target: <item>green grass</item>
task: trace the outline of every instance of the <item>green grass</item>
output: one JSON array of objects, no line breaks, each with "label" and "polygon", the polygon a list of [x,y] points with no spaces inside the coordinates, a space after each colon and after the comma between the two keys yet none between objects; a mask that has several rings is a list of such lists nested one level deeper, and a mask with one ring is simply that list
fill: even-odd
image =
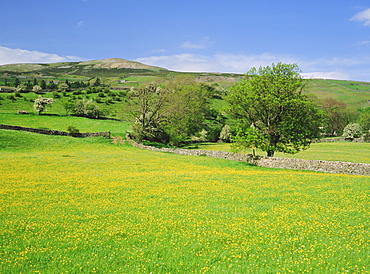
[{"label": "green grass", "polygon": [[[325,80],[313,79],[308,82],[307,88],[307,92],[316,96],[320,100],[328,98],[333,98],[347,103],[351,109],[356,110],[370,106],[369,99],[370,93],[370,89],[368,85],[360,85],[364,88],[360,90],[356,90],[355,86],[349,85],[354,82],[347,83],[347,81]],[[362,82],[356,82],[358,84]]]},{"label": "green grass", "polygon": [[[14,95],[14,93],[0,93],[0,97],[4,99],[2,101],[0,98],[0,113],[17,113],[18,110],[25,110],[30,113],[36,113],[33,109],[33,101],[39,97],[39,95],[32,92],[27,93],[21,93],[22,98],[17,96],[15,101],[10,100],[7,96]],[[100,98],[102,103],[94,103],[103,111],[107,111],[107,117],[126,120],[128,116],[125,110],[126,103],[125,102],[125,96],[120,96],[121,102],[115,100],[110,97],[106,93],[106,97]],[[94,99],[98,98],[98,93],[86,94],[84,90],[84,93],[80,95],[73,95],[73,92],[69,92],[66,97],[57,98],[54,103],[50,106],[45,107],[48,110],[44,113],[55,115],[66,115],[66,112],[63,106],[64,102],[69,100],[74,97],[74,100],[87,99],[87,100]],[[44,97],[53,98],[53,92],[49,92],[42,95]],[[114,103],[105,103],[108,99],[112,99]],[[119,94],[119,91],[113,91],[114,93]]]},{"label": "green grass", "polygon": [[[274,157],[292,158],[314,160],[340,161],[360,163],[366,163],[370,164],[370,143],[366,143],[346,142],[335,142],[313,143],[308,150],[302,151],[296,154],[275,153]],[[232,152],[231,145],[227,143],[200,143],[195,145],[190,145],[189,148],[195,149],[208,150],[223,151]],[[266,156],[266,152],[261,151],[257,149],[256,154]],[[252,149],[246,149],[240,153],[247,153],[252,154]]]},{"label": "green grass", "polygon": [[203,157],[194,157],[140,150],[127,145],[113,145],[109,140],[101,138],[80,139],[69,137],[39,135],[31,133],[0,130],[0,207],[1,236],[0,268],[2,273],[251,273],[367,273],[369,269],[369,240],[368,227],[369,205],[369,177],[342,175],[252,167],[243,163]]},{"label": "green grass", "polygon": [[80,132],[95,132],[110,131],[112,135],[124,136],[126,132],[130,127],[130,123],[119,121],[113,120],[91,119],[82,117],[66,116],[35,115],[31,114],[26,115],[18,114],[12,114],[6,113],[4,114],[0,114],[0,123],[2,124],[20,126],[27,127],[48,129],[66,131],[69,126],[73,126],[80,130]]}]

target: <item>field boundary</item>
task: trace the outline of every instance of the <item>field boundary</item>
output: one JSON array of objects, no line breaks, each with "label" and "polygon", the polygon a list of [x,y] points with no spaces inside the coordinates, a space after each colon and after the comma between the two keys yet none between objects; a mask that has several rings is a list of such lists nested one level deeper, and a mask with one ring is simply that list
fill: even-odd
[{"label": "field boundary", "polygon": [[127,134],[126,138],[131,145],[138,148],[148,150],[159,152],[169,152],[177,154],[193,156],[205,156],[215,158],[245,162],[262,167],[275,168],[316,171],[325,173],[340,174],[359,175],[366,176],[370,176],[370,164],[345,162],[339,161],[309,160],[261,156],[254,156],[251,154],[243,154],[219,151],[199,150],[194,150],[174,148],[157,148],[141,144],[131,139],[129,134]]},{"label": "field boundary", "polygon": [[67,132],[55,130],[44,129],[40,129],[25,127],[8,125],[0,124],[0,129],[14,130],[19,131],[24,131],[36,133],[40,134],[51,135],[69,136],[76,137],[83,137],[81,138],[90,137],[103,137],[110,138],[110,132],[98,132],[88,133],[90,132],[82,133],[77,133],[71,134]]}]

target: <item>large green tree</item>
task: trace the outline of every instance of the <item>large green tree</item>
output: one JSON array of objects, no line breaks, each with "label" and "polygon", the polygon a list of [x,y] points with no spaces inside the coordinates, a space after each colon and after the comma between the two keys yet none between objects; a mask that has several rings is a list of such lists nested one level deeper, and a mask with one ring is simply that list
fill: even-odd
[{"label": "large green tree", "polygon": [[157,141],[161,141],[168,140],[161,125],[165,118],[164,109],[169,101],[169,96],[168,91],[160,86],[156,83],[150,83],[152,84],[143,85],[138,88],[131,90],[128,94],[128,111],[134,119],[132,126],[134,137],[140,141],[144,140]]},{"label": "large green tree", "polygon": [[237,122],[236,135],[234,138],[234,148],[238,150],[251,147],[259,148],[266,152],[268,156],[272,157],[275,152],[281,152],[293,154],[308,148],[312,140],[319,137],[324,115],[320,109],[303,94],[305,84],[300,74],[300,70],[296,64],[288,64],[278,63],[271,66],[261,67],[259,69],[253,68],[246,74],[246,79],[232,87],[229,91],[227,98],[229,105],[229,113]]},{"label": "large green tree", "polygon": [[189,139],[190,136],[199,133],[205,126],[205,121],[210,115],[211,111],[210,100],[212,93],[207,87],[194,81],[195,80],[191,77],[182,76],[184,77],[176,77],[167,82],[165,86],[169,94],[169,102],[164,110],[166,119],[162,122],[165,130],[169,136],[170,141],[169,143],[173,145],[177,145]]},{"label": "large green tree", "polygon": [[343,102],[333,98],[327,98],[322,101],[322,108],[326,113],[326,124],[324,128],[325,134],[329,136],[341,136],[343,132],[344,127],[350,122],[350,114],[347,108],[347,104]]},{"label": "large green tree", "polygon": [[134,135],[138,140],[147,140],[178,145],[187,140],[193,135],[199,133],[202,129],[209,128],[205,123],[206,119],[212,115],[210,100],[212,94],[209,89],[199,83],[195,82],[193,78],[189,77],[172,77],[161,83],[154,83],[132,90],[128,95],[128,100],[129,110],[135,119],[132,127]]}]

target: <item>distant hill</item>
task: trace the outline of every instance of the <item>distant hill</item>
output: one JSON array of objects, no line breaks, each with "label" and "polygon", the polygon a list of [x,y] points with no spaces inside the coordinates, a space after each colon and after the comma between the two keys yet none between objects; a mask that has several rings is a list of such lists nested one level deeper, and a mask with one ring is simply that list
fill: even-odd
[{"label": "distant hill", "polygon": [[[101,78],[104,83],[108,84],[113,88],[126,88],[139,85],[136,83],[149,82],[153,81],[154,77],[165,77],[169,75],[189,74],[195,76],[197,80],[211,85],[215,85],[217,88],[226,90],[231,86],[245,76],[243,74],[221,73],[202,73],[176,72],[163,68],[144,64],[119,58],[109,58],[109,59],[85,61],[81,62],[65,62],[45,64],[34,64],[30,63],[2,65],[0,67],[0,86],[3,79],[19,77],[22,82],[27,81],[36,77],[42,77],[62,79],[79,79],[85,81],[97,77]],[[327,98],[333,98],[347,103],[354,109],[362,108],[370,106],[370,83],[365,82],[322,79],[309,79],[306,92],[321,100]],[[9,89],[8,87],[0,87],[4,90]]]},{"label": "distant hill", "polygon": [[55,76],[66,75],[97,76],[120,76],[117,74],[122,74],[136,72],[151,74],[161,74],[166,73],[167,75],[170,71],[164,68],[146,65],[138,62],[117,58],[111,58],[107,59],[78,62],[65,62],[45,64],[38,64],[26,63],[2,65],[0,67],[0,74],[7,76],[30,75],[30,74],[42,76]]}]

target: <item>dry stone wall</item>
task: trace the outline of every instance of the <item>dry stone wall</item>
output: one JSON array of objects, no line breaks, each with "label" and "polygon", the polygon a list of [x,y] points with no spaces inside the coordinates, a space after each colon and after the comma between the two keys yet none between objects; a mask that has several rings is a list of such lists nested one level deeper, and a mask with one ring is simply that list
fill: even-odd
[{"label": "dry stone wall", "polygon": [[198,150],[179,149],[169,148],[161,148],[161,149],[145,145],[138,143],[131,139],[128,134],[126,137],[129,143],[134,146],[143,149],[160,152],[171,152],[176,154],[196,156],[206,156],[216,158],[245,162],[262,167],[275,168],[316,171],[328,173],[359,175],[370,176],[370,164],[356,163],[334,161],[312,160],[294,159],[274,157],[256,156],[249,154],[242,154],[218,151]]},{"label": "dry stone wall", "polygon": [[42,134],[51,135],[71,136],[76,137],[103,137],[110,138],[110,132],[104,132],[84,133],[70,134],[67,132],[55,130],[41,129],[17,126],[7,125],[0,124],[0,129],[4,129],[21,131],[25,131]]}]

